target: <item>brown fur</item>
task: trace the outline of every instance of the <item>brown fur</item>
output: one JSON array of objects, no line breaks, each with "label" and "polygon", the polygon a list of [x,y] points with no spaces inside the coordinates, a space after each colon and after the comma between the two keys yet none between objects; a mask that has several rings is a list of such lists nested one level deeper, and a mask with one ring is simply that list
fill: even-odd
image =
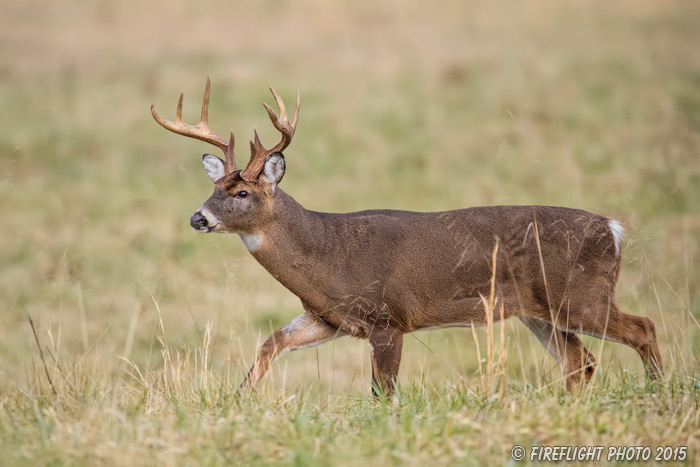
[{"label": "brown fur", "polygon": [[[306,313],[328,325],[324,331],[293,340],[272,336],[264,345],[245,385],[251,385],[265,373],[269,364],[285,346],[305,346],[334,334],[369,339],[373,349],[373,386],[391,393],[400,361],[402,334],[427,328],[459,324],[482,325],[486,323],[481,297],[489,295],[492,266],[491,254],[495,243],[499,242],[495,287],[496,300],[504,305],[504,318],[518,316],[564,367],[567,388],[572,389],[591,378],[595,360],[575,334],[582,333],[624,343],[638,350],[653,377],[659,378],[661,363],[652,320],[621,313],[614,302],[614,289],[620,261],[607,218],[576,209],[536,206],[495,206],[436,213],[422,213],[383,210],[336,214],[307,211],[280,189],[262,196],[256,204],[266,207],[256,214],[255,227],[236,211],[219,210],[218,202],[204,203],[233,231],[240,232],[243,225],[264,238],[261,247],[252,253],[256,260],[302,301]],[[494,313],[494,322],[500,319],[499,313]],[[235,182],[228,190],[238,190]]]},{"label": "brown fur", "polygon": [[[272,90],[280,110],[280,118],[266,105],[271,121],[282,134],[282,141],[271,150],[265,150],[256,136],[251,146],[253,157],[244,171],[236,169],[232,135],[228,144],[207,127],[209,85],[207,81],[201,122],[194,127],[181,120],[182,96],[175,123],[161,118],[152,106],[153,117],[165,128],[186,136],[204,140],[223,149],[226,163],[209,154],[204,156],[206,171],[215,183],[215,192],[191,218],[191,225],[200,232],[234,232],[261,242],[252,246],[252,254],[277,280],[301,299],[305,313],[277,331],[265,342],[241,388],[249,388],[265,374],[271,362],[285,351],[308,347],[345,335],[368,339],[371,345],[373,393],[392,394],[400,363],[403,335],[423,329],[461,325],[475,326],[487,324],[482,297],[490,296],[492,272],[496,268],[493,286],[496,303],[503,305],[503,318],[517,316],[563,366],[569,390],[587,382],[593,373],[595,360],[575,334],[581,333],[626,344],[638,351],[653,379],[661,379],[662,364],[652,320],[622,313],[613,300],[621,258],[607,218],[580,210],[545,206],[494,206],[433,213],[381,210],[336,214],[308,211],[277,187],[286,167],[281,152],[292,140],[299,112],[299,95],[293,120],[289,123],[281,97]],[[498,244],[498,252],[494,266],[491,253]],[[499,306],[492,321],[501,320]],[[207,215],[216,217],[213,225]]]}]

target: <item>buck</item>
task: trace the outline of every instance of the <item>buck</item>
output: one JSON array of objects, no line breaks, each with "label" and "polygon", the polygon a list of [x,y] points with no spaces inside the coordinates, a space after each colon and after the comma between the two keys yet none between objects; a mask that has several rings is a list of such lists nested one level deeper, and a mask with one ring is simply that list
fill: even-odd
[{"label": "buck", "polygon": [[[652,319],[623,313],[615,303],[614,290],[620,267],[623,228],[618,221],[576,209],[542,206],[492,206],[431,213],[390,210],[372,210],[349,213],[326,213],[307,210],[279,188],[286,167],[284,153],[295,133],[300,107],[298,90],[295,113],[290,121],[279,93],[270,88],[279,109],[279,117],[268,104],[263,104],[282,139],[272,149],[265,149],[255,131],[249,163],[240,171],[235,160],[233,131],[227,142],[208,127],[210,84],[207,79],[200,123],[189,126],[182,119],[183,95],[179,100],[175,122],[166,120],[151,106],[152,115],[161,126],[175,133],[207,142],[223,150],[224,160],[208,153],[203,156],[204,169],[215,185],[213,194],[189,219],[195,232],[238,233],[248,251],[271,275],[300,299],[304,312],[270,336],[261,347],[240,389],[249,389],[264,376],[273,360],[288,351],[312,347],[346,335],[370,340],[373,394],[392,394],[400,364],[404,335],[415,331],[456,326],[478,326],[486,324],[489,312],[494,322],[516,316],[563,367],[568,390],[585,385],[592,376],[596,360],[576,335],[584,334],[625,344],[638,352],[651,379],[661,379],[662,363]],[[484,307],[486,296],[497,306]]]}]

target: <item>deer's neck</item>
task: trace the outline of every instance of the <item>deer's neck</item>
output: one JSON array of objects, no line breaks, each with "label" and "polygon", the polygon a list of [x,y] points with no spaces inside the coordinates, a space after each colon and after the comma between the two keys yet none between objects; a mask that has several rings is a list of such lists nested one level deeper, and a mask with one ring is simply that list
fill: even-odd
[{"label": "deer's neck", "polygon": [[261,231],[248,234],[240,234],[244,244],[259,263],[277,280],[307,303],[316,303],[323,298],[323,283],[327,282],[328,274],[323,272],[335,246],[337,236],[329,234],[329,221],[327,216],[305,209],[291,197],[277,188],[274,213]]}]

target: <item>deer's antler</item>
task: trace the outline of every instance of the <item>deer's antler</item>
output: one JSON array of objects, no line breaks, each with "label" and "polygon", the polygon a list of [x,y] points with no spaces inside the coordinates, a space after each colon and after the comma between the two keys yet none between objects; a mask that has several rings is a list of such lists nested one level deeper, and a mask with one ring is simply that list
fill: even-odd
[{"label": "deer's antler", "polygon": [[165,119],[158,113],[153,104],[151,107],[151,112],[155,120],[163,127],[173,132],[181,135],[198,139],[219,147],[224,152],[225,158],[225,169],[227,174],[237,170],[237,166],[234,151],[234,146],[235,140],[233,132],[231,132],[229,143],[212,131],[208,126],[208,111],[210,91],[210,80],[207,79],[202,107],[200,122],[196,125],[189,125],[182,120],[182,116],[183,94],[180,95],[175,122],[172,122]]},{"label": "deer's antler", "polygon": [[296,108],[291,124],[288,120],[285,104],[274,88],[270,87],[272,93],[278,106],[280,115],[278,117],[269,105],[263,103],[274,126],[282,135],[281,141],[271,149],[267,149],[263,147],[256,131],[254,140],[250,142],[251,150],[251,157],[246,167],[240,174],[243,179],[247,181],[252,181],[257,180],[264,166],[265,161],[269,155],[276,152],[280,152],[289,146],[294,135],[299,115],[300,107],[300,101],[299,92],[297,89]]}]

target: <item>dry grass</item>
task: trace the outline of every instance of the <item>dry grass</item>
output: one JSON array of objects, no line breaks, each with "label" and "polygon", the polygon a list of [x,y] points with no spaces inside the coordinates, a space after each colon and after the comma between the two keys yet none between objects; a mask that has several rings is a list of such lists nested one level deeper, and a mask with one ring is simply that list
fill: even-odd
[{"label": "dry grass", "polygon": [[[683,444],[699,450],[698,396],[700,195],[700,9],[691,2],[441,2],[251,2],[103,2],[30,0],[0,5],[0,193],[5,226],[0,235],[0,422],[0,447],[7,463],[108,464],[190,463],[397,464],[506,463],[511,444]],[[286,97],[301,88],[302,110],[298,133],[288,152],[284,189],[311,210],[343,211],[382,207],[421,210],[440,210],[487,204],[555,204],[586,209],[620,219],[627,230],[618,295],[624,310],[655,319],[668,378],[663,385],[648,385],[635,352],[617,344],[587,340],[601,365],[590,389],[579,395],[561,393],[562,373],[527,330],[514,321],[475,331],[451,330],[417,333],[406,340],[398,399],[383,405],[369,400],[369,359],[366,343],[343,338],[319,348],[285,355],[252,400],[232,398],[261,338],[301,312],[298,300],[272,279],[233,237],[193,235],[186,221],[212,189],[197,156],[210,148],[166,133],[149,116],[150,103],[172,116],[179,92],[185,91],[185,118],[195,119],[206,76],[212,77],[211,124],[216,131],[236,130],[242,157],[245,138],[257,127],[264,141],[274,135],[261,104],[271,83]],[[31,314],[57,396],[51,389],[25,313]]]}]

